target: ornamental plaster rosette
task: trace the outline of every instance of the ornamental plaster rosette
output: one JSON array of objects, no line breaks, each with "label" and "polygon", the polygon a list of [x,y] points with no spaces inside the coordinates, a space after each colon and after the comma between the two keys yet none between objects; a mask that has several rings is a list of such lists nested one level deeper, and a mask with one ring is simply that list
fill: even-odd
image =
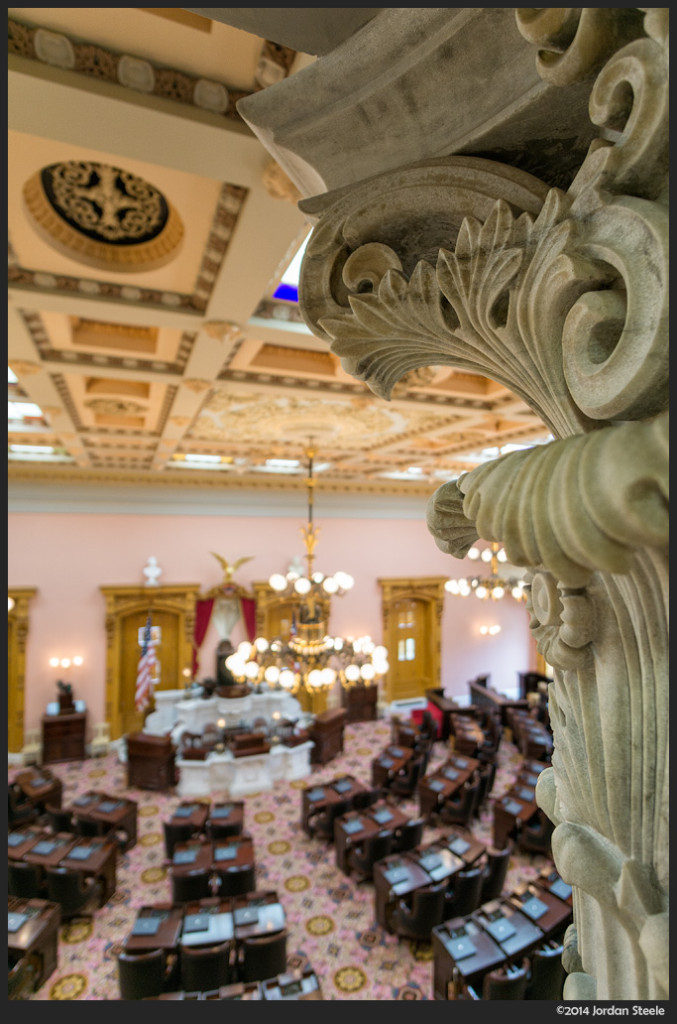
[{"label": "ornamental plaster rosette", "polygon": [[440,549],[461,558],[478,536],[504,544],[510,562],[527,569],[529,626],[554,675],[549,704],[555,743],[552,764],[538,780],[537,800],[556,826],[551,843],[558,870],[573,887],[575,926],[567,936],[567,999],[665,999],[668,995],[668,627],[668,390],[667,9],[515,9],[520,34],[538,47],[537,73],[555,87],[590,80],[589,117],[599,132],[567,190],[552,187],[513,166],[474,156],[438,156],[301,202],[300,207],[317,221],[302,268],[299,302],[307,324],[339,356],[345,370],[387,400],[403,376],[428,365],[447,365],[480,373],[508,387],[535,410],[556,438],[551,444],[500,458],[440,487],[429,503],[428,526]]}]

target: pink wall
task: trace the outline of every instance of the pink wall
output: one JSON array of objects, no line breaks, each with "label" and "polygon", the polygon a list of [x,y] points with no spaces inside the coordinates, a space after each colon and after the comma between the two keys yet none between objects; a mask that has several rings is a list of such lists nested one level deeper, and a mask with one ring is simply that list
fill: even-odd
[{"label": "pink wall", "polygon": [[[38,592],[31,602],[26,655],[25,728],[37,727],[48,701],[56,699],[56,678],[65,677],[74,683],[74,695],[87,702],[89,730],[104,717],[105,673],[105,602],[99,586],[144,583],[142,568],[153,554],[163,571],[160,584],[193,583],[206,590],[222,581],[222,572],[212,550],[232,562],[245,555],[255,556],[235,572],[235,580],[244,586],[267,579],[272,572],[285,572],[294,555],[305,555],[299,516],[263,517],[246,516],[35,513],[9,514],[8,586],[35,586]],[[355,576],[355,586],[348,596],[334,599],[330,627],[338,635],[369,635],[381,642],[381,592],[377,578],[463,575],[476,569],[476,563],[460,562],[438,550],[423,521],[416,519],[344,518],[323,519],[316,551],[315,568],[328,574],[341,569]],[[481,673],[490,673],[490,686],[510,694],[517,686],[517,672],[533,668],[535,656],[525,608],[508,598],[487,608],[484,602],[444,595],[441,684],[450,696],[466,697],[468,680]],[[212,625],[202,646],[200,676],[215,675],[214,652],[219,638]],[[49,657],[82,654],[84,666],[67,672],[50,668]],[[503,628],[497,637],[483,638],[478,627],[496,622]],[[235,645],[245,636],[240,622],[230,635]]]}]

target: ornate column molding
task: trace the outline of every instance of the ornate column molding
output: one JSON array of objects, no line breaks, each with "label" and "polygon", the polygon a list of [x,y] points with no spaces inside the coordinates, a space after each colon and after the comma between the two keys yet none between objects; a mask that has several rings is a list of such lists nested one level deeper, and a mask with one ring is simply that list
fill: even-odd
[{"label": "ornate column molding", "polygon": [[556,439],[545,447],[501,458],[441,487],[429,503],[428,525],[440,548],[461,558],[478,535],[504,544],[509,560],[528,569],[530,625],[540,650],[554,669],[549,708],[556,743],[551,767],[539,779],[537,801],[556,824],[552,848],[560,874],[574,886],[574,926],[568,936],[566,999],[666,999],[668,994],[668,639],[667,616],[668,568],[668,34],[667,9],[515,9],[518,30],[538,47],[537,72],[554,87],[589,81],[589,118],[597,132],[568,189],[553,188],[509,164],[463,154],[428,159],[301,202],[301,209],[317,221],[302,268],[300,299],[305,322],[341,359],[344,369],[386,400],[403,375],[428,365],[448,365],[481,373],[513,390],[539,414]]}]

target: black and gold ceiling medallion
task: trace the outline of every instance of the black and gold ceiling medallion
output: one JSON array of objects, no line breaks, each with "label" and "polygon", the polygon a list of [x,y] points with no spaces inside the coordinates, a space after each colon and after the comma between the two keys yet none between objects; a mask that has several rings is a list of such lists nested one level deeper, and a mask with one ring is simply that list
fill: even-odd
[{"label": "black and gold ceiling medallion", "polygon": [[159,190],[141,177],[117,167],[90,161],[67,161],[46,166],[30,178],[24,186],[23,195],[31,221],[41,236],[56,249],[79,262],[101,269],[130,272],[140,272],[161,267],[176,256],[185,231],[179,215]]}]

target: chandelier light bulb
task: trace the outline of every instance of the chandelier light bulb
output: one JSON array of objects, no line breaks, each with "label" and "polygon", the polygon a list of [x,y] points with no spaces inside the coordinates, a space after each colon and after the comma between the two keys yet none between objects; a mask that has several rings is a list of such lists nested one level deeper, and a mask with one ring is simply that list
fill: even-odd
[{"label": "chandelier light bulb", "polygon": [[322,582],[322,586],[326,593],[332,594],[336,593],[339,589],[339,585],[334,577],[325,577]]},{"label": "chandelier light bulb", "polygon": [[285,690],[290,690],[294,688],[295,684],[295,673],[288,669],[284,669],[280,672],[279,683]]},{"label": "chandelier light bulb", "polygon": [[512,588],[511,593],[514,599],[521,600],[525,596],[523,588],[519,585]]},{"label": "chandelier light bulb", "polygon": [[497,560],[502,563],[506,563],[508,561],[506,551],[501,547],[497,553]]},{"label": "chandelier light bulb", "polygon": [[490,562],[492,557],[492,553],[491,549],[487,548],[482,550],[481,555],[481,560],[486,563]]},{"label": "chandelier light bulb", "polygon": [[246,678],[253,681],[257,679],[259,674],[259,666],[257,662],[253,661],[248,661],[244,666],[244,674]]},{"label": "chandelier light bulb", "polygon": [[264,677],[265,681],[271,685],[275,685],[279,681],[280,675],[280,670],[277,665],[272,665],[265,668]]},{"label": "chandelier light bulb", "polygon": [[268,640],[264,637],[257,637],[254,642],[254,646],[258,652],[263,653],[268,650],[269,645]]},{"label": "chandelier light bulb", "polygon": [[475,594],[478,599],[485,599],[488,595],[488,590],[484,585],[480,584],[475,588]]},{"label": "chandelier light bulb", "polygon": [[469,549],[466,556],[472,560],[478,560],[480,556],[480,550],[474,546]]},{"label": "chandelier light bulb", "polygon": [[386,658],[388,653],[386,647],[382,645],[376,645],[372,652],[372,659],[374,662],[378,660],[382,660]]},{"label": "chandelier light bulb", "polygon": [[291,568],[287,573],[285,579],[290,583],[292,583],[298,579],[300,574]]},{"label": "chandelier light bulb", "polygon": [[351,589],[354,584],[354,579],[350,574],[340,571],[334,574],[334,577],[340,589],[346,591]]},{"label": "chandelier light bulb", "polygon": [[252,644],[248,641],[242,641],[238,646],[236,654],[237,653],[244,661],[248,660],[250,655],[252,651]]},{"label": "chandelier light bulb", "polygon": [[278,573],[272,575],[269,579],[269,584],[274,591],[281,592],[285,590],[287,586],[287,578],[283,575]]},{"label": "chandelier light bulb", "polygon": [[324,579],[324,574],[320,572],[314,572],[311,578],[313,583],[321,584]]},{"label": "chandelier light bulb", "polygon": [[361,678],[360,669],[356,664],[351,664],[346,667],[344,673],[345,677],[350,683],[357,682]]},{"label": "chandelier light bulb", "polygon": [[322,681],[322,685],[329,686],[333,685],[336,679],[336,671],[331,668],[327,667],[321,670]]},{"label": "chandelier light bulb", "polygon": [[309,672],[307,679],[309,685],[313,688],[317,688],[321,687],[323,683],[322,676],[322,670],[318,669],[314,669]]},{"label": "chandelier light bulb", "polygon": [[311,589],[312,585],[310,580],[305,577],[299,577],[294,584],[294,588],[297,593],[301,595],[307,595]]},{"label": "chandelier light bulb", "polygon": [[334,638],[333,645],[335,651],[339,652],[343,649],[344,645],[343,639],[339,637],[340,638]]},{"label": "chandelier light bulb", "polygon": [[503,587],[499,585],[494,587],[492,591],[492,598],[496,600],[503,598],[505,591]]},{"label": "chandelier light bulb", "polygon": [[374,679],[376,673],[373,664],[369,662],[367,662],[361,666],[360,673],[361,678],[366,681],[370,681]]}]

